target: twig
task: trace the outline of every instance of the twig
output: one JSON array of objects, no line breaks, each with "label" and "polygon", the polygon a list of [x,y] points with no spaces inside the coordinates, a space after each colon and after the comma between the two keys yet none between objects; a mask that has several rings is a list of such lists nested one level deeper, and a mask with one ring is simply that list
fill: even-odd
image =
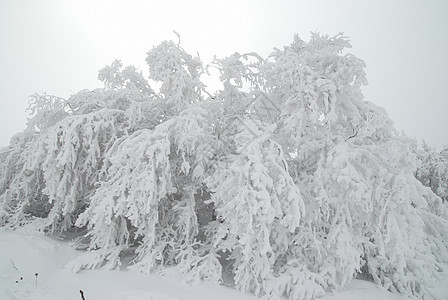
[{"label": "twig", "polygon": [[178,37],[178,42],[177,46],[179,47],[181,42],[181,38],[179,33],[174,30],[173,29],[173,33]]},{"label": "twig", "polygon": [[14,269],[17,269],[15,270],[20,271],[17,267],[12,259],[10,261]]}]

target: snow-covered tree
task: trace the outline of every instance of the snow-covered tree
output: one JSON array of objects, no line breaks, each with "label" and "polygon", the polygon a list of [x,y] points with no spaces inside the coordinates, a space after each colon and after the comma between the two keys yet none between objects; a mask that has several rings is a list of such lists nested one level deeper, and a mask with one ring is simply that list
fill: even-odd
[{"label": "snow-covered tree", "polygon": [[98,72],[104,88],[81,91],[67,99],[44,95],[34,95],[30,102],[31,117],[25,130],[14,137],[9,146],[0,150],[0,225],[15,228],[31,222],[49,233],[65,231],[78,227],[84,229],[87,252],[70,266],[74,270],[93,268],[116,268],[123,264],[122,257],[131,258],[131,268],[144,272],[163,271],[166,265],[174,266],[187,282],[209,281],[235,285],[239,290],[252,292],[259,296],[285,295],[292,299],[311,299],[343,286],[359,275],[368,278],[392,291],[414,297],[431,297],[431,285],[441,277],[441,265],[448,260],[448,210],[446,206],[446,150],[438,153],[427,148],[419,149],[407,138],[398,134],[384,110],[363,98],[361,87],[367,83],[363,61],[345,51],[350,45],[343,35],[330,37],[314,33],[308,43],[296,36],[291,45],[276,50],[266,59],[254,53],[243,54],[235,53],[223,59],[216,58],[210,65],[219,71],[222,88],[210,94],[201,78],[205,73],[200,58],[191,56],[175,42],[163,42],[148,52],[149,78],[132,66],[124,67],[118,59]]},{"label": "snow-covered tree", "polygon": [[418,159],[417,169],[415,173],[416,178],[424,185],[431,188],[431,190],[445,201],[448,201],[448,146],[445,146],[440,152],[423,142],[414,148]]},{"label": "snow-covered tree", "polygon": [[41,169],[42,161],[46,158],[46,153],[44,148],[46,131],[67,116],[66,103],[64,99],[57,97],[46,95],[36,95],[30,97],[28,110],[32,116],[27,123],[27,128],[22,132],[17,134],[13,137],[9,146],[2,149],[1,153],[2,159],[2,164],[0,184],[0,203],[1,208],[0,213],[1,224],[14,227],[22,225],[31,217],[35,216],[42,218],[48,216],[51,205],[43,191],[46,185],[42,168]]},{"label": "snow-covered tree", "polygon": [[[217,166],[217,171],[207,179],[207,184],[212,191],[211,201],[216,209],[217,227],[213,237],[213,244],[221,253],[229,252],[236,285],[241,290],[254,292],[258,295],[268,292],[266,285],[274,275],[274,264],[279,262],[288,251],[288,236],[298,228],[304,211],[304,206],[299,188],[295,184],[288,171],[286,161],[281,147],[274,141],[269,139],[269,130],[263,127],[260,129],[251,122],[242,127],[242,131],[233,136],[236,147],[236,153],[232,154]],[[254,139],[253,133],[261,135]]]}]

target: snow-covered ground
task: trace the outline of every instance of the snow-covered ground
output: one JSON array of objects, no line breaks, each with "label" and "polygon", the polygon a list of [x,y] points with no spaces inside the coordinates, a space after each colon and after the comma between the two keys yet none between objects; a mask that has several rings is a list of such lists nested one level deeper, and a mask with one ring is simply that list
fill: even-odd
[{"label": "snow-covered ground", "polygon": [[[84,291],[85,300],[103,299],[114,300],[159,300],[244,299],[257,299],[254,296],[240,293],[230,288],[216,285],[204,284],[193,287],[183,284],[175,277],[153,275],[149,276],[128,271],[86,271],[75,274],[65,268],[68,262],[79,256],[82,252],[74,250],[69,243],[55,240],[38,234],[24,231],[25,230],[12,232],[0,228],[0,299],[66,300],[81,299],[80,290]],[[409,298],[392,294],[369,282],[354,280],[346,289],[325,295],[322,300],[375,300],[379,299],[388,300],[404,300]],[[441,299],[448,299],[448,283],[447,287],[437,289]]]}]

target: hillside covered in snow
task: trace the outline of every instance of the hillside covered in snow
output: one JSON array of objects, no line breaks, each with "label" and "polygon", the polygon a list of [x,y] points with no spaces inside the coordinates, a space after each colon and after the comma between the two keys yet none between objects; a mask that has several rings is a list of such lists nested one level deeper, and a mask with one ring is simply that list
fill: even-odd
[{"label": "hillside covered in snow", "polygon": [[[72,260],[77,258],[83,252],[74,250],[69,243],[48,238],[40,234],[23,230],[13,232],[0,229],[0,247],[1,251],[0,262],[0,298],[9,300],[16,299],[49,300],[80,300],[82,295],[78,292],[82,289],[86,300],[207,300],[211,299],[222,300],[234,299],[245,300],[256,300],[255,296],[238,292],[233,289],[214,284],[203,283],[193,286],[186,284],[174,273],[169,273],[164,276],[156,275],[144,275],[138,272],[118,270],[112,271],[86,271],[75,274],[66,268]],[[369,300],[406,300],[408,297],[395,295],[372,283],[360,280],[354,280],[347,287],[333,293],[329,292],[320,299],[325,300],[356,300],[360,299]],[[441,287],[437,290],[441,300],[447,298],[442,295],[448,295],[448,279],[444,289]]]}]

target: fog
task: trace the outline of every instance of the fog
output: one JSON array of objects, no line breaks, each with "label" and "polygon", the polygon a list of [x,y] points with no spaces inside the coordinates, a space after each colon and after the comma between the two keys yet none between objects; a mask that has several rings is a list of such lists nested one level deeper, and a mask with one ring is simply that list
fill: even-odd
[{"label": "fog", "polygon": [[95,1],[6,0],[0,2],[0,83],[0,146],[6,146],[11,136],[24,129],[27,117],[26,110],[29,94],[45,92],[66,98],[82,89],[91,89],[102,86],[97,79],[97,71],[117,58],[122,60],[125,65],[132,64],[146,71],[145,60],[146,52],[163,40],[178,39],[173,30],[180,33],[182,46],[191,54],[199,54],[204,63],[210,62],[214,56],[223,57],[236,52],[255,52],[267,56],[274,48],[290,44],[295,32],[306,41],[311,30],[331,35],[342,32],[352,40],[351,52],[367,63],[366,73],[370,84],[363,90],[366,99],[386,108],[396,127],[412,137],[425,140],[433,146],[448,145],[448,119],[445,115],[448,111],[448,103],[446,93],[448,61],[448,1],[358,1],[354,0],[336,1],[266,1],[262,0],[238,1]]}]

